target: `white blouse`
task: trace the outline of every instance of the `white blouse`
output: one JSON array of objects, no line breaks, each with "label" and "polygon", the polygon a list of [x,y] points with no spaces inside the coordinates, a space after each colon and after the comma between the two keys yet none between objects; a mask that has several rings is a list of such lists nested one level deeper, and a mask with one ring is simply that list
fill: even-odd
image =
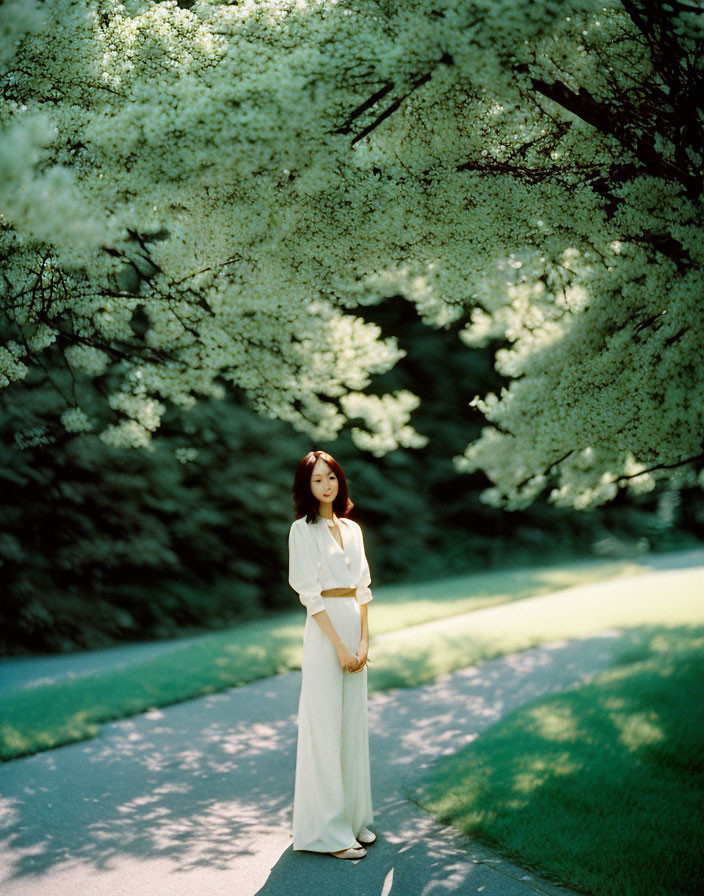
[{"label": "white blouse", "polygon": [[365,553],[361,528],[354,520],[333,516],[334,522],[338,523],[344,547],[340,547],[325,518],[319,515],[315,523],[307,523],[304,516],[292,522],[289,534],[289,584],[298,594],[301,602],[307,609],[307,615],[311,616],[326,608],[320,591],[336,588],[356,587],[356,597],[360,606],[372,600],[373,596],[369,587],[371,580],[369,568]]}]

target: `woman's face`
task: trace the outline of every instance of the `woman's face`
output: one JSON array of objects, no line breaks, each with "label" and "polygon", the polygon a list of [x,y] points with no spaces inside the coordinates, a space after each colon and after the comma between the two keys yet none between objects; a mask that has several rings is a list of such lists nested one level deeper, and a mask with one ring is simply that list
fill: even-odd
[{"label": "woman's face", "polygon": [[338,494],[338,480],[335,474],[329,466],[322,458],[318,458],[311,475],[311,490],[314,496],[321,504],[332,503]]}]

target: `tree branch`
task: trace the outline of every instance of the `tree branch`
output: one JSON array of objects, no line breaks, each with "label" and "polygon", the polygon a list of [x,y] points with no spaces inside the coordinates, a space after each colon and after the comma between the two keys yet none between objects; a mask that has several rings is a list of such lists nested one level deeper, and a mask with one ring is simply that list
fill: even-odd
[{"label": "tree branch", "polygon": [[648,172],[668,180],[674,180],[683,184],[690,196],[698,196],[702,189],[702,178],[664,159],[643,136],[638,136],[626,126],[618,115],[604,104],[597,101],[583,86],[576,93],[560,80],[550,83],[532,76],[530,80],[534,89],[547,98],[552,100],[601,132],[614,137],[634,154],[646,167]]},{"label": "tree branch", "polygon": [[348,133],[351,129],[351,124],[357,117],[377,103],[381,99],[394,87],[394,82],[387,82],[385,85],[352,111],[343,125],[333,131],[333,133]]},{"label": "tree branch", "polygon": [[695,462],[704,460],[704,453],[703,453],[669,464],[658,464],[652,467],[633,474],[624,474],[616,477],[614,481],[618,483],[619,482],[629,480],[654,471],[664,469],[669,469]]},{"label": "tree branch", "polygon": [[[453,65],[454,61],[450,54],[444,52],[433,68],[413,81],[409,90],[403,95],[395,100],[384,110],[379,114],[375,120],[361,131],[351,142],[350,147],[354,148],[357,143],[374,130],[387,118],[399,108],[404,100],[431,78],[434,70],[441,64]],[[348,118],[346,123],[335,132],[344,133],[349,130],[349,124],[357,117],[386,95],[394,86],[392,82],[382,88],[375,94],[353,111]]]}]

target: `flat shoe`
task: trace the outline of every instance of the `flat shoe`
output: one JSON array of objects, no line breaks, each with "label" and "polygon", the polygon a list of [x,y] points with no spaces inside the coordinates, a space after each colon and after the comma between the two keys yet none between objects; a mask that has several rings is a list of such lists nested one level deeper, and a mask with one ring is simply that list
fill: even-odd
[{"label": "flat shoe", "polygon": [[341,859],[360,859],[366,855],[366,849],[363,847],[351,847],[341,851],[332,852],[329,854]]},{"label": "flat shoe", "polygon": [[373,832],[366,828],[363,828],[357,836],[357,840],[361,843],[366,844],[371,844],[376,840],[376,836]]}]

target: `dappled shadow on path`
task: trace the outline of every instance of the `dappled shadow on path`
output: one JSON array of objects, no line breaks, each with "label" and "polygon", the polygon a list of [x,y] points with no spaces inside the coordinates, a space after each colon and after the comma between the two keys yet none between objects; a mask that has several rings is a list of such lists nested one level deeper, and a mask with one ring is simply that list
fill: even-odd
[{"label": "dappled shadow on path", "polygon": [[[395,805],[386,805],[383,815],[383,825],[376,825],[378,840],[368,848],[366,857],[358,861],[338,860],[328,855],[294,851],[289,847],[271,870],[265,884],[256,891],[257,896],[282,896],[311,892],[323,896],[352,893],[358,896],[437,896],[453,893],[490,893],[494,896],[534,896],[535,890],[527,889],[528,881],[535,878],[463,837],[464,842],[435,823],[430,817],[404,800],[398,800]],[[541,892],[556,894],[565,891],[549,886]]]},{"label": "dappled shadow on path", "polygon": [[55,893],[49,872],[62,871],[65,892],[90,876],[91,896],[130,892],[130,876],[139,875],[140,888],[168,892],[178,879],[178,894],[217,892],[277,894],[309,890],[321,880],[326,887],[317,894],[343,892],[424,896],[492,883],[494,894],[526,893],[525,871],[438,824],[406,796],[435,759],[453,753],[514,708],[538,696],[567,688],[608,665],[621,631],[610,630],[580,641],[558,641],[459,671],[422,687],[371,695],[369,706],[370,748],[375,828],[379,839],[359,863],[291,850],[290,828],[295,766],[296,720],[301,672],[293,672],[106,725],[97,738],[10,762],[0,768],[0,887],[7,896],[25,893],[30,885],[34,896]]},{"label": "dappled shadow on path", "polygon": [[256,683],[253,693],[244,687],[139,715],[104,727],[97,738],[7,763],[0,771],[0,849],[5,857],[5,880],[37,874],[67,859],[87,861],[98,868],[108,868],[113,857],[130,854],[146,858],[168,857],[176,870],[185,872],[196,866],[227,870],[238,855],[255,854],[260,833],[287,828],[292,798],[296,735],[297,683],[295,675],[284,675]]}]

